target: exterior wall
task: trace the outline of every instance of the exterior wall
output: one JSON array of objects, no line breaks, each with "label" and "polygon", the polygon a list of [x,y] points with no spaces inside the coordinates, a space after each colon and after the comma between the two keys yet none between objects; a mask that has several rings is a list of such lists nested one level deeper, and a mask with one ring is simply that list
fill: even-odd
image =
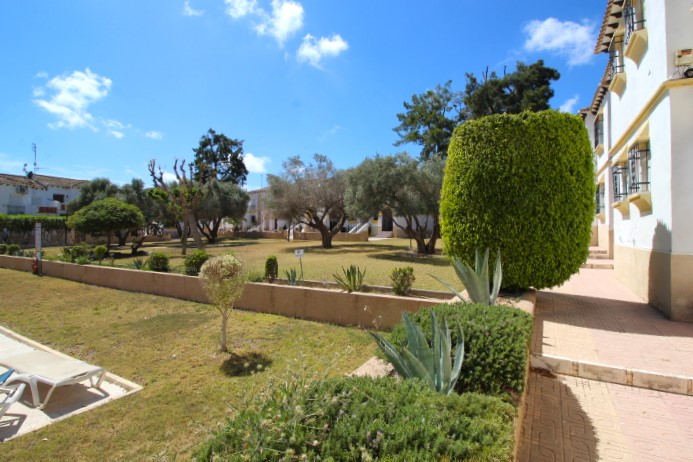
[{"label": "exterior wall", "polygon": [[[6,185],[0,185],[0,214],[12,213],[16,214],[20,213],[34,215],[66,215],[65,205],[71,200],[75,199],[79,194],[79,189],[69,188],[61,188],[50,186],[46,190],[26,188],[26,193],[22,194],[18,193],[16,186]],[[64,202],[54,201],[53,194],[59,194],[65,197]],[[55,213],[45,212],[40,212],[39,207],[43,207],[55,209]]]}]

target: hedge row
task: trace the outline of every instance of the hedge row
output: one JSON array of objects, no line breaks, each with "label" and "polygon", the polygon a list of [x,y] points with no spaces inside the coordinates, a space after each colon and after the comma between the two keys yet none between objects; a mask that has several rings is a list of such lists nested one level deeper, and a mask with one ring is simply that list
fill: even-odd
[{"label": "hedge row", "polygon": [[5,229],[9,230],[11,232],[26,232],[31,231],[34,229],[37,222],[41,222],[43,230],[61,230],[66,228],[66,217],[62,216],[45,216],[23,215],[10,215],[0,214],[0,230]]}]

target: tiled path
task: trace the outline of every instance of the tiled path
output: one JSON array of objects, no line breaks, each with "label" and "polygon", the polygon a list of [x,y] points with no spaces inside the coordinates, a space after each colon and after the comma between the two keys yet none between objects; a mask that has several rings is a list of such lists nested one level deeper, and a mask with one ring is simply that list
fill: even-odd
[{"label": "tiled path", "polygon": [[[651,390],[563,375],[554,375],[533,371],[530,376],[518,461],[693,461],[693,396]],[[539,293],[537,297],[533,353],[565,358],[571,361],[603,364],[615,370],[626,369],[651,371],[663,376],[693,377],[693,324],[671,322],[636,297],[617,281],[612,270],[583,269],[562,287]]]}]

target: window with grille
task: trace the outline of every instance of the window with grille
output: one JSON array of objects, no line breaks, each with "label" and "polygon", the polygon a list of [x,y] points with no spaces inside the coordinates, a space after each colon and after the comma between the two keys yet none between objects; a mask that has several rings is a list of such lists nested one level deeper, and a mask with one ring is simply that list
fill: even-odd
[{"label": "window with grille", "polygon": [[609,66],[609,76],[611,80],[618,74],[624,72],[625,65],[624,62],[624,37],[622,35],[613,37],[609,50],[610,57]]},{"label": "window with grille", "polygon": [[629,179],[629,187],[630,193],[634,193],[650,190],[650,155],[649,142],[641,142],[631,147],[628,153]]},{"label": "window with grille", "polygon": [[628,185],[628,167],[624,164],[620,164],[613,167],[612,171],[613,177],[613,183],[614,201],[618,202],[622,201],[626,199],[629,192]]},{"label": "window with grille", "polygon": [[625,25],[625,35],[624,37],[626,46],[628,44],[634,32],[643,29],[645,26],[645,20],[643,16],[643,0],[626,0],[623,9],[623,14]]},{"label": "window with grille", "polygon": [[596,148],[603,143],[603,115],[599,114],[595,119],[594,126],[594,147]]},{"label": "window with grille", "polygon": [[604,183],[599,183],[597,186],[595,201],[596,209],[596,214],[600,214],[604,213],[605,208],[604,187]]}]

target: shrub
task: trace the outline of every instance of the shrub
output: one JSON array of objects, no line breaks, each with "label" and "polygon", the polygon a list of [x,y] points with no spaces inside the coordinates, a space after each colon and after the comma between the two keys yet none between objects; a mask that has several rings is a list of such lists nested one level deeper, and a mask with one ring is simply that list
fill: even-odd
[{"label": "shrub", "polygon": [[287,279],[287,284],[291,286],[297,286],[301,285],[302,277],[298,275],[298,271],[294,268],[290,268],[290,269],[285,271],[286,281]]},{"label": "shrub", "polygon": [[360,268],[355,265],[350,265],[349,268],[342,267],[343,276],[335,273],[333,276],[340,287],[344,290],[348,292],[361,291],[363,287],[363,280],[366,273],[365,268],[362,273]]},{"label": "shrub", "polygon": [[418,380],[398,381],[392,378],[342,377],[315,383],[291,382],[270,388],[266,397],[244,408],[197,451],[198,460],[258,460],[269,461],[292,460],[371,460],[394,461],[485,460],[508,461],[512,460],[514,407],[498,398],[474,394],[442,396]]},{"label": "shrub", "polygon": [[[432,308],[423,309],[412,316],[412,320],[422,327],[425,335],[430,339],[431,333],[430,310],[433,309],[439,317],[444,317],[450,325],[456,326],[458,321],[464,333],[465,355],[460,376],[455,388],[460,393],[468,391],[495,394],[505,392],[520,392],[523,387],[528,348],[531,335],[532,323],[532,316],[514,307],[456,303],[440,305]],[[407,342],[405,330],[403,324],[398,324],[393,330],[390,336],[391,344],[403,349]],[[456,333],[453,329],[452,338],[453,343],[457,342]]]},{"label": "shrub", "polygon": [[3,255],[7,253],[7,244],[0,244],[0,255]]},{"label": "shrub", "polygon": [[594,178],[591,147],[581,117],[553,111],[514,115],[502,114],[469,121],[457,127],[450,143],[441,199],[441,230],[447,252],[472,264],[475,249],[500,248],[503,256],[503,288],[550,287],[562,283],[578,270],[587,257],[594,211]]},{"label": "shrub", "polygon": [[187,256],[184,262],[184,274],[191,276],[196,276],[198,275],[203,264],[210,258],[206,251],[202,250],[198,250]]},{"label": "shrub", "polygon": [[159,252],[152,252],[149,256],[147,260],[146,265],[151,271],[160,272],[170,272],[169,256],[167,254]]},{"label": "shrub", "polygon": [[200,275],[205,284],[205,289],[211,301],[222,316],[220,338],[220,350],[224,352],[228,352],[227,341],[227,334],[226,329],[228,318],[233,308],[234,304],[241,296],[246,279],[245,271],[242,262],[237,259],[232,255],[223,255],[209,260],[201,267]]},{"label": "shrub", "polygon": [[88,257],[90,250],[88,246],[84,245],[75,245],[73,246],[63,247],[62,250],[63,255],[62,256],[63,261],[68,262],[75,263],[79,257]]},{"label": "shrub", "polygon": [[278,262],[276,256],[268,256],[265,262],[265,274],[264,276],[267,281],[272,282],[278,278]]},{"label": "shrub", "polygon": [[[494,305],[498,296],[501,285],[502,277],[502,269],[500,251],[497,252],[495,268],[493,274],[493,286],[492,291],[489,287],[489,275],[488,266],[489,250],[487,249],[483,258],[480,258],[480,252],[476,250],[475,263],[474,269],[456,257],[453,257],[453,266],[460,281],[462,281],[471,302],[486,305]],[[448,282],[433,275],[430,276],[435,279],[447,287],[456,296],[464,302],[464,296],[458,291]]]},{"label": "shrub", "polygon": [[141,258],[135,258],[128,266],[129,268],[137,270],[144,270],[145,268],[145,261]]},{"label": "shrub", "polygon": [[399,268],[394,268],[390,276],[393,292],[397,295],[404,296],[408,296],[415,279],[413,267],[397,267]]},{"label": "shrub", "polygon": [[23,256],[29,258],[33,258],[35,255],[35,250],[33,249],[28,249],[23,251]]},{"label": "shrub", "polygon": [[247,273],[247,278],[248,282],[263,282],[265,279],[262,273],[258,271],[251,271]]},{"label": "shrub", "polygon": [[11,256],[19,256],[21,253],[21,248],[19,245],[15,244],[9,244],[7,247],[7,254]]},{"label": "shrub", "polygon": [[103,259],[104,259],[108,252],[108,250],[106,246],[102,245],[99,245],[94,247],[93,251],[94,259],[98,261],[99,264],[101,264]]}]

